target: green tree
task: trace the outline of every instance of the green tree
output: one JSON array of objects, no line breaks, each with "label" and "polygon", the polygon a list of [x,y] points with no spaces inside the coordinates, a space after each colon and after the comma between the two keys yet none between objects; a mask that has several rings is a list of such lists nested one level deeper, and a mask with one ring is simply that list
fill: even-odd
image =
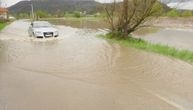
[{"label": "green tree", "polygon": [[49,16],[49,14],[45,11],[41,10],[37,10],[39,11],[36,11],[36,14],[37,18],[45,18]]},{"label": "green tree", "polygon": [[74,17],[79,18],[82,16],[81,13],[82,12],[75,11],[73,15]]},{"label": "green tree", "polygon": [[168,11],[166,15],[170,17],[180,17],[181,16],[180,12],[176,9],[173,9],[169,11],[169,13]]},{"label": "green tree", "polygon": [[30,17],[29,13],[18,13],[16,16],[17,20],[18,19],[30,18]]},{"label": "green tree", "polygon": [[58,10],[54,13],[55,17],[65,17],[66,12],[59,10]]}]

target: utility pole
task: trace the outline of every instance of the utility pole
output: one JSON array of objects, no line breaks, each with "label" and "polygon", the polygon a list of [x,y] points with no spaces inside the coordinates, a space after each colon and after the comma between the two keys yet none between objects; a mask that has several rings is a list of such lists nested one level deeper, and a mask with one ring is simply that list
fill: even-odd
[{"label": "utility pole", "polygon": [[31,3],[31,9],[32,21],[34,20],[34,10],[33,3]]},{"label": "utility pole", "polygon": [[34,9],[33,2],[34,1],[30,0],[31,2],[30,6],[31,8],[31,20],[34,21]]}]

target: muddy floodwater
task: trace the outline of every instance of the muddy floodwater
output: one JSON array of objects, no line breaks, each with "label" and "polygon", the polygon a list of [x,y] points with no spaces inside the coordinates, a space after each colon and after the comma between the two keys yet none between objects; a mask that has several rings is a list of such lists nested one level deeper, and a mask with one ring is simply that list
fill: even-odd
[{"label": "muddy floodwater", "polygon": [[184,29],[180,28],[157,28],[157,31],[156,28],[152,29],[151,29],[148,31],[146,31],[150,33],[142,33],[143,31],[140,33],[141,34],[136,36],[139,37],[148,41],[152,43],[160,44],[165,45],[179,49],[181,49],[193,51],[193,29],[191,28],[182,28]]},{"label": "muddy floodwater", "polygon": [[0,110],[193,110],[193,66],[184,62],[171,58],[166,57],[156,54],[146,52],[131,48],[120,46],[96,37],[96,35],[104,33],[103,31],[90,30],[80,29],[62,26],[57,26],[60,32],[60,38],[37,39],[28,37],[27,30],[30,22],[22,21],[15,21],[0,33]]},{"label": "muddy floodwater", "polygon": [[110,27],[107,20],[103,18],[88,17],[80,18],[72,18],[68,17],[70,18],[66,17],[68,18],[48,18],[44,19],[46,18],[40,19],[41,20],[48,21],[56,25],[63,25],[70,26],[76,28],[84,28],[99,29],[105,29]]},{"label": "muddy floodwater", "polygon": [[[150,27],[146,27],[138,30],[138,31],[133,33],[133,36],[136,37],[141,38],[149,42],[157,44],[167,45],[174,48],[188,50],[193,51],[193,27],[191,22],[193,19],[191,18],[181,19],[179,18],[175,20],[175,19],[169,20],[171,19],[165,18],[161,18],[159,19],[151,20]],[[76,28],[82,28],[99,29],[107,30],[107,28],[109,28],[107,20],[100,18],[93,18],[87,17],[89,18],[51,18],[43,19],[41,20],[46,20],[56,25],[63,25],[70,26]],[[167,23],[170,22],[172,23]]]}]

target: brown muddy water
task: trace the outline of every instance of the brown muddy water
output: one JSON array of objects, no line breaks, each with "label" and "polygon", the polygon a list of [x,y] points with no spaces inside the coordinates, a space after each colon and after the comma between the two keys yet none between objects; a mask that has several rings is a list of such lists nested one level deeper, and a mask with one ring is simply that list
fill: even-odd
[{"label": "brown muddy water", "polygon": [[[138,37],[148,41],[152,43],[167,45],[173,47],[178,48],[176,49],[181,49],[193,51],[193,29],[191,28],[150,28],[149,31],[147,29],[141,29],[143,30],[138,32],[141,33],[135,36]],[[145,30],[145,32],[143,31]]]},{"label": "brown muddy water", "polygon": [[[192,20],[191,18],[188,22],[188,19],[177,19],[177,21],[173,20],[171,20],[163,19],[162,17],[161,21],[160,19],[155,20],[154,19],[155,22],[152,21],[153,24],[150,23],[150,25],[156,25],[156,23],[161,25],[159,25],[150,27],[143,28],[133,33],[133,36],[140,38],[141,38],[152,43],[159,44],[167,45],[178,49],[183,49],[193,51],[193,29],[190,27],[182,27],[184,22],[184,26],[188,26],[186,25]],[[48,19],[41,19],[43,20],[47,20],[54,24],[59,25],[63,25],[70,26],[76,28],[83,28],[96,29],[100,29],[107,30],[107,28],[109,28],[108,24],[106,20],[101,18],[91,18],[87,17],[89,18],[70,18]],[[176,25],[169,24],[165,21],[170,21]],[[169,28],[164,28],[166,27],[171,27]],[[163,24],[165,25],[162,26],[162,23]],[[177,27],[179,28],[174,28]],[[159,21],[160,20],[160,24]]]},{"label": "brown muddy water", "polygon": [[109,28],[107,20],[106,20],[103,18],[95,18],[87,17],[89,18],[84,17],[86,18],[52,18],[42,19],[40,20],[45,20],[50,22],[56,25],[63,25],[70,26],[76,28],[83,28],[98,29],[104,29]]},{"label": "brown muddy water", "polygon": [[184,62],[171,58],[164,57],[160,55],[120,46],[104,40],[94,37],[98,34],[103,34],[104,32],[100,31],[80,29],[62,26],[57,26],[60,32],[60,37],[58,38],[41,39],[29,38],[27,32],[29,22],[21,21],[15,21],[0,33],[0,42],[1,46],[0,51],[0,110],[193,110],[193,66]]}]

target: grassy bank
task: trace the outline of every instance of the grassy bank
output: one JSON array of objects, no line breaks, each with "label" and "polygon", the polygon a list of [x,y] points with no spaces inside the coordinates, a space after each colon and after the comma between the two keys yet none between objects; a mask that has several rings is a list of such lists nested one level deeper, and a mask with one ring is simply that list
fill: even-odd
[{"label": "grassy bank", "polygon": [[6,25],[6,23],[0,23],[0,32]]},{"label": "grassy bank", "polygon": [[173,57],[187,62],[189,63],[193,63],[193,52],[186,50],[179,50],[172,47],[167,46],[165,45],[157,44],[153,44],[148,42],[141,39],[130,38],[124,39],[119,39],[113,38],[109,35],[102,35],[98,37],[102,38],[107,39],[115,43],[117,43],[125,46],[132,47],[147,51],[161,54],[167,56]]}]

